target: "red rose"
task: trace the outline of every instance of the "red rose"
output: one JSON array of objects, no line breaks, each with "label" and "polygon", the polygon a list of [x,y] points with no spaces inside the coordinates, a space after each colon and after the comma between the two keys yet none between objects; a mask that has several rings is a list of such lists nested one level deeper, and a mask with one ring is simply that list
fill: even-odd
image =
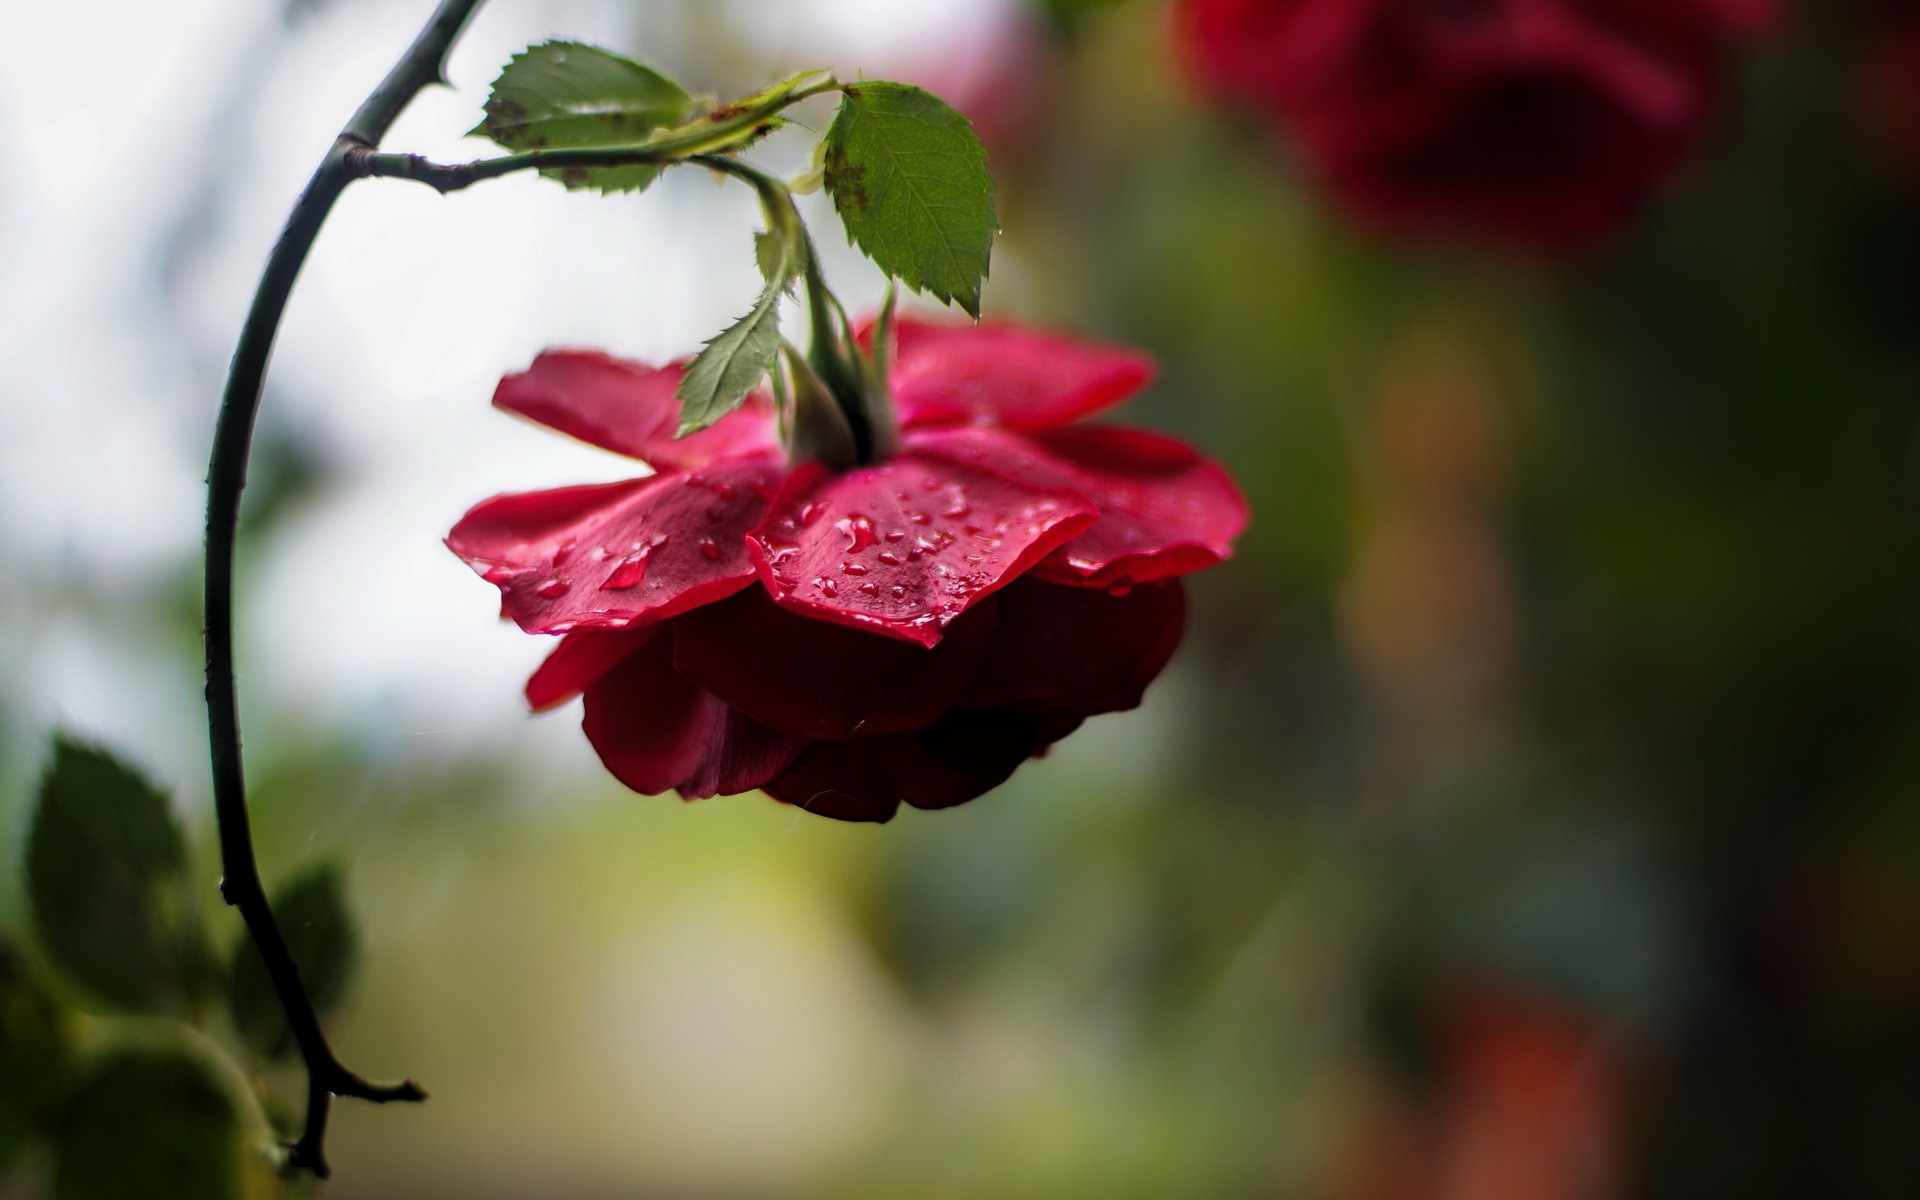
[{"label": "red rose", "polygon": [[1295,141],[1312,168],[1359,219],[1392,232],[1458,235],[1549,250],[1575,249],[1619,227],[1699,141],[1715,117],[1726,41],[1771,19],[1773,0],[1181,0],[1176,32],[1195,77],[1210,91],[1266,114]]},{"label": "red rose", "polygon": [[1920,3],[1915,0],[1883,0],[1874,7],[1869,43],[1864,53],[1859,80],[1860,99],[1870,145],[1889,174],[1909,188],[1920,184]]},{"label": "red rose", "polygon": [[1226,473],[1179,442],[1135,429],[1071,423],[1131,396],[1152,373],[1141,356],[1004,325],[954,326],[902,320],[890,383],[901,421],[900,450],[884,461],[836,475],[815,462],[789,468],[777,444],[771,403],[762,393],[706,431],[674,440],[680,366],[653,369],[590,351],[549,351],[499,385],[493,403],[596,445],[652,463],[658,473],[628,482],[497,497],[468,512],[447,544],[503,593],[503,613],[529,632],[565,636],[526,685],[529,704],[543,710],[585,693],[585,732],[609,770],[634,791],[698,797],[763,789],[781,800],[837,819],[887,821],[902,800],[921,808],[949,807],[983,794],[1092,714],[1131,708],[1171,655],[1184,623],[1181,575],[1225,559],[1247,511]]}]

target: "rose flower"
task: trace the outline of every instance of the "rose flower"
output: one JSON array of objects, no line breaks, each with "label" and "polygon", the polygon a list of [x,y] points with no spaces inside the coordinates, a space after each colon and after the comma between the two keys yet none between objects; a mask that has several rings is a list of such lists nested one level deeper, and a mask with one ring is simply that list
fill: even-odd
[{"label": "rose flower", "polygon": [[1357,219],[1388,232],[1449,235],[1549,251],[1578,249],[1619,228],[1684,160],[1710,128],[1718,105],[1726,43],[1735,35],[1756,30],[1772,17],[1772,0],[1182,0],[1176,11],[1176,37],[1198,83],[1212,93],[1263,114],[1295,142],[1308,165]]},{"label": "rose flower", "polygon": [[525,687],[530,706],[543,711],[584,693],[584,731],[611,774],[638,793],[701,797],[760,789],[787,803],[842,820],[887,821],[902,801],[919,808],[947,808],[985,793],[1093,714],[1132,708],[1174,651],[1185,619],[1181,575],[1224,560],[1247,514],[1227,474],[1180,442],[1131,428],[1073,423],[1130,396],[1150,378],[1150,363],[1131,352],[1003,325],[960,326],[901,320],[889,385],[899,420],[898,449],[879,461],[838,472],[816,461],[790,465],[778,442],[773,402],[762,392],[706,430],[674,439],[680,365],[655,369],[589,351],[548,351],[497,387],[495,405],[653,466],[656,473],[633,481],[496,497],[475,507],[453,528],[447,544],[503,593],[503,613],[527,631],[563,638]]}]

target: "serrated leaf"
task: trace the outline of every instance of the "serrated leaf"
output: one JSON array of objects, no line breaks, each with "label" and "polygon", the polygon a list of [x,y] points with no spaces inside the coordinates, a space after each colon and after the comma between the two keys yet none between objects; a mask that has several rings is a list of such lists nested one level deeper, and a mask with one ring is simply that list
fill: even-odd
[{"label": "serrated leaf", "polygon": [[756,259],[760,259],[763,246],[772,246],[772,259],[760,263],[765,284],[752,310],[708,342],[689,365],[676,393],[681,402],[681,417],[676,436],[685,436],[706,428],[740,406],[773,365],[781,345],[778,323],[778,303],[801,266],[798,256],[803,253],[790,235],[764,234],[756,240]]},{"label": "serrated leaf", "polygon": [[980,288],[987,272],[995,224],[991,181],[985,167],[985,150],[966,119],[934,95],[905,84],[873,81],[844,86],[842,102],[825,138],[825,184],[853,242],[884,271],[911,287],[979,316]]},{"label": "serrated leaf", "polygon": [[[306,870],[285,882],[274,892],[270,902],[311,1003],[322,1018],[337,1008],[347,994],[358,961],[358,933],[346,899],[341,872],[329,863]],[[229,1006],[236,1031],[259,1052],[272,1058],[291,1052],[296,1046],[263,959],[244,930],[236,943],[232,959]]]},{"label": "serrated leaf", "polygon": [[181,939],[170,910],[184,861],[183,843],[165,798],[151,783],[107,753],[61,737],[42,782],[27,844],[26,879],[36,932],[49,957],[93,993],[115,1005],[147,1011],[164,1011],[184,993],[179,966]]},{"label": "serrated leaf", "polygon": [[[692,113],[694,101],[681,85],[647,66],[583,43],[552,41],[531,48],[514,57],[495,82],[485,106],[486,117],[475,131],[516,152],[552,148],[591,148],[640,143],[656,130],[680,124]],[[606,168],[567,168],[541,172],[571,188],[592,188],[606,193],[644,189],[660,173],[658,166],[638,165]]]},{"label": "serrated leaf", "polygon": [[200,1061],[174,1050],[139,1049],[119,1051],[97,1064],[65,1106],[54,1131],[51,1193],[55,1200],[126,1200],[131,1197],[171,1196],[216,1200],[239,1196],[241,1135],[233,1103]]}]

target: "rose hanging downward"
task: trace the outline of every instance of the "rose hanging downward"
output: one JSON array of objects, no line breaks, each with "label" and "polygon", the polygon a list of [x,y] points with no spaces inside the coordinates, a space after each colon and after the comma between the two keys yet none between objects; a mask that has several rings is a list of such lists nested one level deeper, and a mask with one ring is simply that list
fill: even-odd
[{"label": "rose hanging downward", "polygon": [[900,450],[885,461],[836,474],[813,462],[789,468],[778,443],[772,403],[763,393],[704,432],[674,440],[680,365],[654,369],[589,351],[549,351],[499,385],[493,403],[591,443],[651,463],[657,474],[627,482],[496,497],[473,508],[450,533],[448,545],[502,592],[504,613],[528,632],[563,636],[527,684],[527,700],[538,711],[585,693],[585,732],[609,770],[634,791],[700,797],[761,789],[790,804],[843,820],[887,821],[902,801],[920,808],[949,807],[985,793],[1093,714],[1132,708],[1178,644],[1185,613],[1179,576],[1223,560],[1246,519],[1245,503],[1224,471],[1180,442],[1136,429],[1073,422],[1126,399],[1150,378],[1151,364],[1134,353],[1005,325],[958,326],[901,320],[890,383],[901,424]]}]

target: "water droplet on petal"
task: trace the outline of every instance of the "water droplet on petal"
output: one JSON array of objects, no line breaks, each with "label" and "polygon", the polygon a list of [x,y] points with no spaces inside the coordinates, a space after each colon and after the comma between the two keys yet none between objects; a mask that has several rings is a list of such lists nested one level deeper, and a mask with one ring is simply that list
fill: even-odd
[{"label": "water droplet on petal", "polygon": [[871,582],[866,582],[859,585],[858,590],[864,595],[871,597],[877,595],[878,589],[877,585]]},{"label": "water droplet on petal", "polygon": [[884,535],[884,540],[890,543],[896,543],[904,539],[905,535],[904,531],[898,530],[887,530]]},{"label": "water droplet on petal", "polygon": [[897,555],[890,552],[883,552],[878,555],[879,561],[883,564],[889,566],[896,566],[901,565],[903,560]]},{"label": "water droplet on petal", "polygon": [[868,568],[860,564],[849,562],[842,562],[839,568],[842,573],[851,576],[862,576],[868,573]]},{"label": "water droplet on petal", "polygon": [[896,599],[904,598],[906,594],[906,588],[901,585],[896,585],[890,588],[890,594]]},{"label": "water droplet on petal", "polygon": [[813,581],[813,586],[827,597],[831,598],[837,595],[837,585],[831,580],[824,577],[816,577]]},{"label": "water droplet on petal", "polygon": [[876,543],[876,539],[872,520],[865,515],[856,513],[836,521],[834,527],[849,538],[848,550],[858,552]]},{"label": "water droplet on petal", "polygon": [[816,520],[830,507],[825,501],[817,500],[804,506],[799,513],[800,522],[804,525],[810,525]]},{"label": "water droplet on petal", "polygon": [[558,579],[548,579],[537,584],[534,590],[537,596],[551,600],[556,600],[566,595],[570,590],[570,585],[565,581]]},{"label": "water droplet on petal", "polygon": [[699,551],[703,557],[709,561],[717,561],[721,556],[720,547],[710,538],[701,538],[698,544]]},{"label": "water droplet on petal", "polygon": [[520,572],[513,568],[503,565],[494,565],[488,567],[481,577],[489,583],[498,585],[509,581],[516,577]]}]

